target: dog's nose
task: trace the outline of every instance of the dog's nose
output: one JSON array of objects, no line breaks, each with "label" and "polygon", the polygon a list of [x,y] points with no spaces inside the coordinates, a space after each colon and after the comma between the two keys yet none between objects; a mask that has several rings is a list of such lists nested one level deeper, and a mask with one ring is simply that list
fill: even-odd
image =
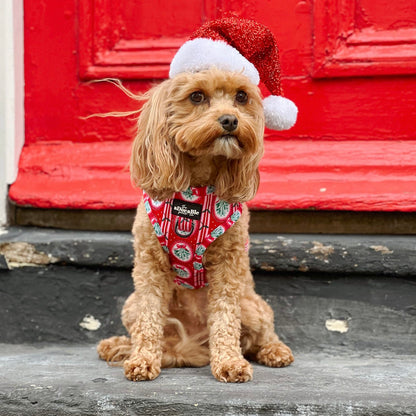
[{"label": "dog's nose", "polygon": [[238,121],[237,117],[233,115],[225,114],[218,118],[218,122],[220,123],[224,130],[231,132],[232,131],[236,129],[238,125]]}]

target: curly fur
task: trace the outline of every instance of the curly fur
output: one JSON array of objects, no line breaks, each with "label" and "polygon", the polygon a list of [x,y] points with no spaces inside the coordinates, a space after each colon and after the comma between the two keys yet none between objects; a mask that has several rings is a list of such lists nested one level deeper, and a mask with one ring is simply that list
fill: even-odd
[{"label": "curly fur", "polygon": [[[135,254],[133,274],[134,292],[126,301],[121,315],[130,337],[114,337],[101,341],[98,347],[99,357],[110,362],[121,362],[127,378],[134,381],[155,379],[163,367],[202,366],[210,363],[213,375],[222,382],[244,382],[252,379],[252,368],[246,358],[274,367],[287,366],[294,360],[290,348],[281,342],[274,331],[274,321],[272,309],[255,291],[245,244],[248,239],[249,212],[245,204],[239,221],[209,246],[203,257],[209,287],[191,291],[175,284],[168,257],[161,248],[142,203],[138,207],[133,229]],[[133,182],[155,199],[164,199],[191,186],[215,185],[217,196],[229,202],[246,202],[254,197],[259,183],[258,165],[263,153],[264,119],[260,91],[242,74],[211,69],[193,74],[181,74],[156,86],[148,93],[138,121],[138,132],[132,147],[130,167]],[[230,137],[218,120],[224,113],[238,118],[238,126]],[[189,98],[194,91],[202,92],[206,100],[197,104]],[[243,103],[236,100],[236,93],[243,90],[249,99]]]}]

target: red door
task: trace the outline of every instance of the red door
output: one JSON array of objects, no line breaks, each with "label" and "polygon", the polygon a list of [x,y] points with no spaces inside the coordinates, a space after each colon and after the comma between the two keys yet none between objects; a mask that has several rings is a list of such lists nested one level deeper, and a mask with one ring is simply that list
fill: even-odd
[{"label": "red door", "polygon": [[71,0],[51,1],[25,0],[25,33],[26,137],[17,180],[10,189],[10,198],[18,205],[40,207],[106,209],[135,208],[140,196],[132,187],[126,169],[134,120],[117,118],[80,118],[95,113],[135,109],[135,104],[113,86],[105,83],[89,83],[90,80],[108,77],[119,78],[134,92],[144,91],[154,82],[167,76],[169,64],[176,50],[201,23],[229,11],[260,21],[272,29],[280,45],[284,93],[300,107],[297,125],[287,132],[266,131],[266,153],[261,166],[261,188],[251,207],[257,209],[297,209],[411,211],[416,208],[416,0],[314,0],[175,0],[151,0],[114,2],[109,0]]}]

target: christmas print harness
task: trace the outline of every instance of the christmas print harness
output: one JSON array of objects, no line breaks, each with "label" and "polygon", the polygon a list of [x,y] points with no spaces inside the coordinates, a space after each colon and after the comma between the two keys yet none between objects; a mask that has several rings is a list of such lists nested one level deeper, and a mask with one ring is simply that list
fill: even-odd
[{"label": "christmas print harness", "polygon": [[164,201],[157,201],[152,199],[143,191],[143,197],[146,211],[152,224],[158,239],[164,251],[168,253],[171,265],[176,274],[174,282],[185,287],[195,289],[207,286],[204,267],[202,262],[202,258],[208,246],[232,226],[241,217],[242,209],[242,203],[231,204],[218,198],[215,194],[215,188],[211,186],[205,187],[192,187],[185,191],[175,193],[173,197]]}]

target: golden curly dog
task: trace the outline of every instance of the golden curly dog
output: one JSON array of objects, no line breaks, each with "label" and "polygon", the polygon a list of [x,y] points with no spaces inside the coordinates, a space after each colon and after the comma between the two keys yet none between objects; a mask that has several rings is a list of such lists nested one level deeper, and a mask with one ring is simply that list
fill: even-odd
[{"label": "golden curly dog", "polygon": [[[110,362],[122,362],[126,377],[133,381],[154,379],[160,374],[161,368],[210,365],[215,378],[223,382],[245,382],[251,380],[253,371],[248,359],[273,367],[288,366],[294,359],[290,348],[280,341],[274,330],[274,319],[272,309],[255,291],[246,246],[248,235],[249,211],[244,203],[240,219],[208,247],[203,258],[208,287],[193,290],[176,285],[168,256],[162,249],[142,202],[138,207],[133,229],[135,256],[133,273],[134,291],[126,301],[122,313],[122,321],[130,335],[101,340],[97,348],[101,358]],[[133,145],[130,166],[133,181],[153,199],[163,200],[190,187],[215,186],[216,196],[230,203],[245,202],[253,198],[259,186],[258,165],[263,153],[264,118],[260,90],[243,75],[213,68],[196,73],[183,73],[161,83],[145,95],[148,100],[144,105],[138,123],[138,132]]]}]

